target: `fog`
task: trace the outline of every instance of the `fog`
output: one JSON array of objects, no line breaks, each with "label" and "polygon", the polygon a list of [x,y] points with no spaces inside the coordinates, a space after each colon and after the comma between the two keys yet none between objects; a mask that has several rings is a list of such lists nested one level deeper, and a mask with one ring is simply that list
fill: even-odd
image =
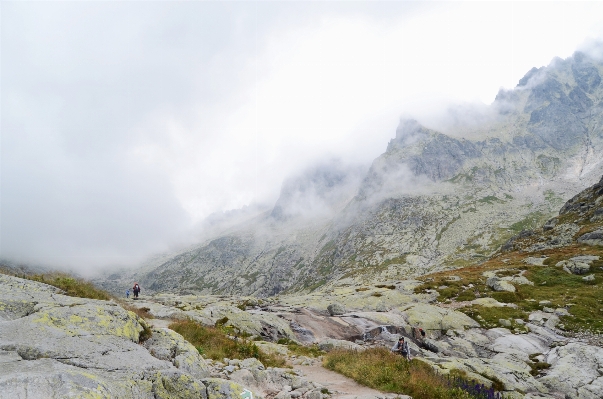
[{"label": "fog", "polygon": [[[459,118],[480,120],[484,107],[493,101],[501,86],[510,90],[530,68],[547,65],[554,56],[566,57],[589,38],[601,36],[602,3],[583,3],[285,2],[1,2],[0,140],[0,257],[18,262],[68,268],[89,274],[103,267],[134,266],[150,255],[198,242],[211,226],[232,226],[239,216],[249,219],[273,209],[284,183],[336,158],[343,169],[366,170],[395,134],[400,116],[410,116],[445,129]],[[287,209],[295,214],[319,210],[324,214],[342,201],[359,179],[357,172],[333,197],[296,196]],[[447,109],[456,104],[452,120]]]}]

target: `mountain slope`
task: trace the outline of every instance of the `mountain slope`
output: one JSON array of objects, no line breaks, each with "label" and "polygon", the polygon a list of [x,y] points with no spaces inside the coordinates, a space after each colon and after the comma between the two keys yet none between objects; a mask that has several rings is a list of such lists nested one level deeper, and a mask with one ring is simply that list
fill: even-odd
[{"label": "mountain slope", "polygon": [[375,279],[383,280],[423,274],[432,271],[474,264],[490,256],[512,235],[547,220],[566,199],[594,182],[603,169],[603,107],[602,62],[578,52],[566,60],[555,59],[549,66],[529,71],[514,90],[500,92],[479,123],[465,123],[462,118],[447,132],[431,129],[413,120],[402,121],[384,153],[375,160],[362,179],[358,179],[358,170],[326,166],[322,172],[310,171],[285,183],[280,198],[272,212],[250,222],[237,226],[170,259],[151,270],[142,270],[102,282],[108,288],[134,277],[148,289],[206,293],[240,293],[264,296]]}]

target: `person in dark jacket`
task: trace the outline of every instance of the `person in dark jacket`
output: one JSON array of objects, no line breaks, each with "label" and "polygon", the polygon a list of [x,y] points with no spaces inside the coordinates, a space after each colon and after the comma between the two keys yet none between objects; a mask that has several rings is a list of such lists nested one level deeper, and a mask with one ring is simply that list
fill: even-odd
[{"label": "person in dark jacket", "polygon": [[410,360],[410,351],[409,347],[408,342],[405,342],[404,337],[400,337],[397,343],[393,346],[391,350],[396,353],[401,354],[405,359]]},{"label": "person in dark jacket", "polygon": [[141,290],[140,287],[138,283],[135,283],[133,287],[134,299],[138,299],[138,296]]}]

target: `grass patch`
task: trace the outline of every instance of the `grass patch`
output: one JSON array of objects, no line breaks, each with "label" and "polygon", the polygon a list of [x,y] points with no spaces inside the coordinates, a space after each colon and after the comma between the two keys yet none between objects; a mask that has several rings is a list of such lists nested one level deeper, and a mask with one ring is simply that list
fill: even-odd
[{"label": "grass patch", "polygon": [[142,343],[146,341],[152,337],[152,331],[150,327],[145,323],[141,323],[143,330],[139,335],[139,343]]},{"label": "grass patch", "polygon": [[396,289],[396,287],[397,286],[393,285],[378,284],[374,286],[377,288],[386,288],[392,290]]},{"label": "grass patch", "polygon": [[8,269],[0,269],[0,271],[4,274],[39,282],[54,286],[64,291],[64,294],[68,296],[93,299],[105,300],[109,300],[113,297],[107,292],[98,288],[88,281],[83,279],[74,277],[68,274],[60,272],[52,272],[41,274],[20,274],[12,272]]},{"label": "grass patch", "polygon": [[528,315],[524,310],[508,307],[489,307],[477,306],[473,306],[464,308],[459,310],[481,323],[483,327],[499,327],[499,319],[508,319],[512,320],[512,325],[515,326],[516,324],[514,320],[519,319],[526,321]]},{"label": "grass patch", "polygon": [[548,369],[551,365],[549,363],[543,362],[538,361],[536,358],[543,354],[537,353],[529,355],[529,358],[532,363],[529,364],[531,368],[531,375],[536,376],[541,373],[541,371]]},{"label": "grass patch", "polygon": [[538,211],[536,212],[532,212],[526,215],[524,219],[512,224],[509,228],[514,234],[517,234],[524,230],[529,230],[534,229],[540,226],[546,220],[548,215]]},{"label": "grass patch", "polygon": [[292,353],[298,356],[302,356],[311,357],[315,358],[323,355],[326,353],[318,348],[318,345],[314,344],[310,346],[301,345],[289,339],[285,338],[282,338],[277,341],[278,344],[282,344],[287,346],[288,350]]},{"label": "grass patch", "polygon": [[[439,293],[438,301],[469,301],[476,298],[491,297],[503,303],[516,304],[517,308],[508,307],[492,308],[477,306],[466,307],[458,309],[480,322],[485,327],[499,326],[499,319],[521,319],[525,321],[530,312],[543,309],[539,302],[545,300],[551,301],[550,308],[567,308],[571,316],[561,316],[561,324],[566,332],[580,332],[603,333],[603,259],[593,262],[587,275],[594,275],[594,281],[585,281],[582,275],[569,274],[560,267],[555,266],[558,262],[579,255],[597,255],[603,257],[602,249],[578,245],[570,245],[565,247],[552,249],[534,253],[511,252],[499,255],[481,264],[454,270],[444,271],[420,277],[424,284],[414,289],[417,294],[433,289]],[[519,275],[523,271],[523,275],[535,285],[523,285],[515,284],[516,292],[496,292],[486,286],[485,271],[495,271],[499,277]],[[538,257],[542,255],[548,257],[542,266],[534,266],[523,262],[527,256]],[[451,276],[460,276],[460,281],[450,281]],[[513,322],[513,328],[524,329]]]},{"label": "grass patch", "polygon": [[[414,358],[410,362],[384,348],[373,348],[362,352],[339,350],[332,351],[325,355],[324,362],[325,367],[353,379],[363,385],[383,391],[409,395],[416,399],[454,399],[479,397],[468,392],[455,385],[450,379],[436,373],[428,364]],[[462,380],[462,376],[458,373],[453,380],[458,381]]]},{"label": "grass patch", "polygon": [[129,304],[121,302],[120,304],[123,308],[136,314],[140,317],[144,319],[151,319],[154,317],[149,313],[150,309],[146,307],[138,308]]},{"label": "grass patch", "polygon": [[219,327],[206,327],[196,322],[190,321],[180,321],[170,324],[169,328],[180,334],[189,342],[196,347],[200,354],[214,360],[221,360],[224,358],[236,359],[255,358],[262,362],[266,367],[282,367],[286,365],[285,359],[281,356],[277,354],[268,354],[260,351],[257,345],[242,334],[238,335],[235,339],[229,338],[227,331],[228,327],[222,325]]}]

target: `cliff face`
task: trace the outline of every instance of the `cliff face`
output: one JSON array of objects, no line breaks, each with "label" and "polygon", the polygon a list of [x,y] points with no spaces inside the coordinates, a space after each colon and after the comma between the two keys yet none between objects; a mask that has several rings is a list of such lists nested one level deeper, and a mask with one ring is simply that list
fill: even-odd
[{"label": "cliff face", "polygon": [[392,141],[360,179],[358,171],[335,165],[323,166],[284,183],[281,197],[271,212],[227,231],[156,266],[101,282],[108,290],[133,276],[147,288],[156,291],[174,290],[203,293],[241,293],[265,296],[290,291],[313,289],[326,284],[417,275],[436,270],[473,264],[492,254],[511,236],[548,219],[565,200],[594,182],[603,169],[603,86],[601,82],[603,63],[581,52],[565,60],[556,59],[549,66],[529,71],[514,90],[501,92],[479,123],[456,123],[449,134],[425,127],[413,120],[402,121]]}]

